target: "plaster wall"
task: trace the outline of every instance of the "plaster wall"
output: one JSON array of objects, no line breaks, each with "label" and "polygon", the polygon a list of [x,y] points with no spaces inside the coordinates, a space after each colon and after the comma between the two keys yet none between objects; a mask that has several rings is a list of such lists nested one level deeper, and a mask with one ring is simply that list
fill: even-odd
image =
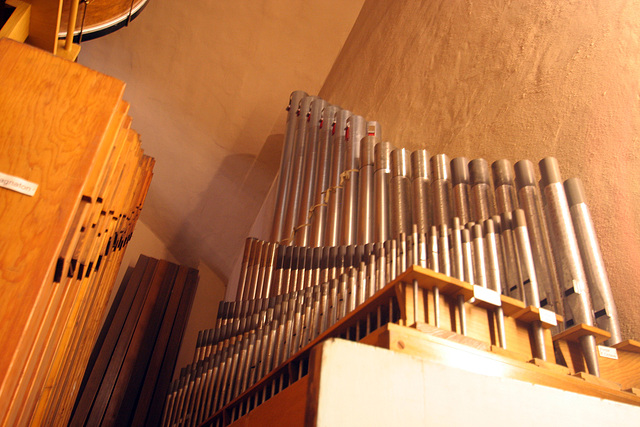
[{"label": "plaster wall", "polygon": [[639,282],[640,266],[640,159],[639,149],[640,108],[640,3],[618,0],[585,2],[565,0],[475,1],[428,0],[407,2],[367,0],[319,95],[330,102],[381,123],[384,139],[408,149],[426,148],[433,154],[444,152],[450,156],[482,157],[491,162],[503,158],[511,160],[531,159],[534,163],[547,156],[558,157],[564,179],[577,176],[583,181],[621,320],[623,338],[640,338]]}]

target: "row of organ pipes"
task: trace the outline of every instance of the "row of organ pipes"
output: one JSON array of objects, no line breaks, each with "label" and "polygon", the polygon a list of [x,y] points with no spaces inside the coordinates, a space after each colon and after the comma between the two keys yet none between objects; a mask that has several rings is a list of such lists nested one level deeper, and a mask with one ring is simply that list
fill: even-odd
[{"label": "row of organ pipes", "polygon": [[[485,159],[450,158],[445,154],[430,155],[425,148],[411,152],[381,139],[381,125],[297,90],[291,94],[277,190],[273,226],[268,241],[247,238],[235,300],[221,302],[215,328],[200,332],[194,361],[173,384],[165,405],[163,425],[197,425],[250,387],[412,265],[418,265],[518,299],[528,305],[552,311],[564,316],[564,326],[558,326],[553,333],[577,324],[596,326],[611,333],[607,346],[622,341],[615,307],[581,182],[577,177],[562,181],[558,161],[550,156],[539,161],[540,182],[531,160],[497,160],[490,165]],[[599,375],[594,336],[585,335],[579,340],[590,374]],[[355,334],[363,336],[379,327],[383,321],[395,321],[397,316],[392,305]],[[533,356],[544,359],[545,351],[541,325],[534,322],[531,332]],[[460,296],[456,302],[455,333],[466,334],[465,302]],[[499,346],[508,348],[500,306],[494,311]],[[434,300],[433,326],[439,327],[439,290],[435,286],[431,296]]]}]

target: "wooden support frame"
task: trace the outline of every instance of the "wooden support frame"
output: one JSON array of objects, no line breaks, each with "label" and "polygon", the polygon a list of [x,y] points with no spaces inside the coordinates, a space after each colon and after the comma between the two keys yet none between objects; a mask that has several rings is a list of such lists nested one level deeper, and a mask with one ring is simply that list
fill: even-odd
[{"label": "wooden support frame", "polygon": [[0,38],[8,38],[20,42],[24,42],[28,36],[31,16],[31,5],[25,1],[19,0],[7,0],[6,4],[15,8],[8,20],[0,29]]}]

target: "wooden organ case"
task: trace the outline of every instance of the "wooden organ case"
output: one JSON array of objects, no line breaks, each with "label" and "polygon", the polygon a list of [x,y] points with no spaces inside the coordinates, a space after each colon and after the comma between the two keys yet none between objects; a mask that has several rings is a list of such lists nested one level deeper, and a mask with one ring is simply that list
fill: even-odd
[{"label": "wooden organ case", "polygon": [[[38,425],[51,413],[60,414],[53,418],[62,424],[71,411],[84,370],[100,328],[126,245],[133,231],[151,181],[154,160],[142,153],[139,135],[131,129],[127,103],[122,100],[124,84],[117,80],[32,47],[2,38],[0,45],[0,168],[4,188],[0,188],[0,339],[0,425]],[[34,190],[31,195],[12,190]]]}]

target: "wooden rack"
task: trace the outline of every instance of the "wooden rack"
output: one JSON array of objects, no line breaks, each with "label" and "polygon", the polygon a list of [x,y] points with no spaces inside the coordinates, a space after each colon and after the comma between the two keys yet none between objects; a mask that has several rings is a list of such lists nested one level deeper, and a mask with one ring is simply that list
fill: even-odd
[{"label": "wooden rack", "polygon": [[33,197],[0,187],[0,290],[3,296],[0,302],[0,416],[0,425],[25,425],[43,418],[55,402],[73,402],[94,342],[97,336],[123,255],[141,210],[151,179],[154,160],[142,153],[139,136],[130,128],[131,120],[127,115],[128,104],[122,100],[124,83],[32,47],[3,38],[0,45],[0,172],[38,185]]},{"label": "wooden rack", "polygon": [[[542,385],[556,389],[640,407],[640,395],[636,388],[640,383],[638,343],[632,341],[619,346],[617,363],[607,358],[608,364],[601,364],[601,378],[584,373],[584,364],[561,365],[556,363],[551,327],[553,323],[547,314],[534,307],[526,307],[519,301],[500,295],[499,300],[504,312],[507,341],[507,349],[500,348],[497,343],[493,310],[497,304],[472,285],[414,265],[272,372],[228,404],[202,425],[207,426],[243,426],[259,420],[262,425],[316,425],[318,413],[319,380],[313,378],[321,369],[323,348],[334,338],[354,341],[421,358],[440,365],[472,374],[504,378]],[[534,320],[543,322],[547,360],[534,359],[529,334],[529,325]],[[464,295],[467,318],[467,335],[463,336],[456,332],[455,298],[459,295]],[[440,313],[450,313],[438,328],[429,324],[433,311],[431,291],[436,286],[440,289]],[[170,397],[165,411],[179,410],[182,401],[189,398],[181,396]],[[419,284],[419,315],[414,317],[413,284],[414,280]],[[362,336],[367,323],[380,326],[370,334]],[[566,338],[555,337],[556,348],[565,346]],[[580,346],[572,346],[575,361],[579,359]],[[606,335],[605,331],[592,329],[591,333]],[[386,375],[371,372],[382,377]]]}]

